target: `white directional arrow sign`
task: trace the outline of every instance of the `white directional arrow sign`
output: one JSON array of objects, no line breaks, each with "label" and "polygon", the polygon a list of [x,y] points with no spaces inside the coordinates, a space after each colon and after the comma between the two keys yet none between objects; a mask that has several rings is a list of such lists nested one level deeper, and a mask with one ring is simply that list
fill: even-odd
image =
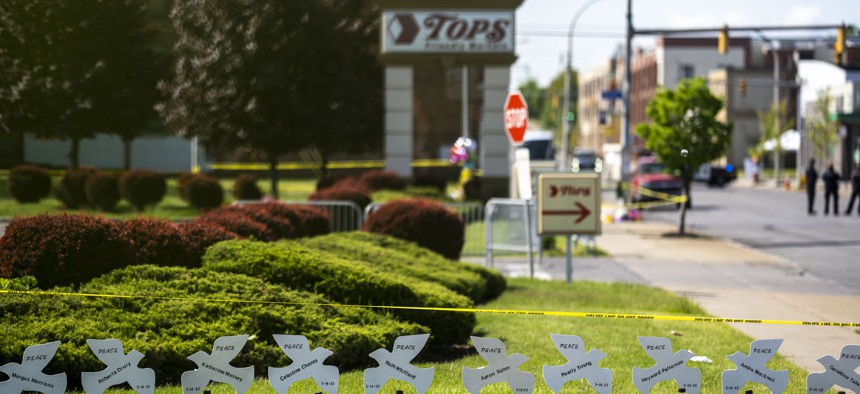
[{"label": "white directional arrow sign", "polygon": [[233,367],[230,363],[241,351],[249,336],[247,335],[227,336],[216,339],[211,355],[201,350],[187,358],[197,364],[198,369],[185,372],[181,375],[182,394],[199,394],[211,381],[230,384],[238,394],[243,394],[248,390],[253,382],[254,373],[253,366],[241,368]]},{"label": "white directional arrow sign", "polygon": [[598,174],[590,173],[577,174],[565,173],[547,173],[538,175],[538,234],[593,235],[600,233],[600,206],[601,199]]},{"label": "white directional arrow sign", "polygon": [[755,340],[751,345],[749,355],[737,352],[727,357],[738,367],[735,369],[727,370],[722,373],[723,394],[738,393],[748,380],[767,386],[773,394],[783,393],[787,388],[789,376],[788,370],[772,371],[764,365],[776,354],[784,339]]},{"label": "white directional arrow sign", "polygon": [[506,381],[515,393],[530,393],[534,390],[535,378],[532,373],[521,371],[518,368],[529,359],[523,355],[516,353],[508,356],[506,346],[502,341],[496,338],[484,338],[472,336],[471,339],[478,353],[490,364],[477,369],[465,367],[462,370],[462,377],[465,388],[472,394],[479,394],[482,388],[490,384]]},{"label": "white directional arrow sign", "polygon": [[597,349],[586,352],[584,342],[580,336],[571,335],[550,334],[555,346],[568,362],[560,366],[543,365],[543,372],[544,380],[553,392],[559,393],[565,383],[574,380],[587,379],[589,383],[598,393],[607,394],[611,393],[612,377],[612,371],[608,368],[598,368],[599,361],[608,355]]},{"label": "white directional arrow sign", "polygon": [[419,368],[409,363],[420,353],[429,338],[429,334],[421,334],[417,335],[401,336],[395,340],[393,352],[386,349],[377,349],[369,355],[379,363],[379,367],[366,369],[364,373],[364,394],[376,394],[389,379],[401,380],[412,385],[419,394],[426,392],[432,384],[435,373],[435,368]]},{"label": "white directional arrow sign", "polygon": [[646,369],[634,368],[632,373],[634,384],[641,393],[649,393],[652,387],[657,383],[673,379],[677,382],[679,387],[685,389],[687,393],[696,394],[700,392],[701,384],[701,370],[684,366],[695,354],[687,350],[683,350],[673,353],[670,339],[661,337],[639,337],[640,344],[649,356],[657,362],[654,366]]}]

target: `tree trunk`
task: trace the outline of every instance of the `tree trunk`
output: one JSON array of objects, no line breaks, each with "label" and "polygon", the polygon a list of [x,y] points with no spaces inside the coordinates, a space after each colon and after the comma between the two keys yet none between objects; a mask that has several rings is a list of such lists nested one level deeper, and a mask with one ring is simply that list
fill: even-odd
[{"label": "tree trunk", "polygon": [[80,138],[74,137],[71,141],[71,146],[69,154],[69,163],[71,169],[79,169],[79,158],[80,142]]},{"label": "tree trunk", "polygon": [[686,197],[685,201],[681,202],[679,224],[679,228],[678,232],[681,236],[685,235],[685,227],[687,206],[690,198],[690,192],[691,182],[685,179],[684,178],[682,188],[683,192],[683,196]]},{"label": "tree trunk", "polygon": [[319,150],[320,158],[321,158],[320,163],[320,177],[323,178],[327,177],[329,174],[327,153],[325,149],[321,150]]},{"label": "tree trunk", "polygon": [[270,193],[275,200],[279,200],[278,181],[278,159],[277,154],[269,153],[269,165],[270,169],[271,189]]},{"label": "tree trunk", "polygon": [[131,148],[132,140],[123,138],[123,162],[124,170],[128,172],[131,168]]},{"label": "tree trunk", "polygon": [[781,179],[780,175],[781,169],[781,149],[778,150],[779,146],[775,146],[773,151],[774,169],[774,174],[776,186],[779,187],[781,184]]}]

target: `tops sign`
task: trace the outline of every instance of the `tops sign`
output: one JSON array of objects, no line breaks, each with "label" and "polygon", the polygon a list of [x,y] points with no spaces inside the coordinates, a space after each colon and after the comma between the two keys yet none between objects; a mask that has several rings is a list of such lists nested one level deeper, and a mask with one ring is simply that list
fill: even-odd
[{"label": "tops sign", "polygon": [[406,52],[414,53],[429,52],[500,53],[514,53],[514,13],[510,11],[459,11],[455,12],[419,11],[400,11],[383,11],[383,53]]}]

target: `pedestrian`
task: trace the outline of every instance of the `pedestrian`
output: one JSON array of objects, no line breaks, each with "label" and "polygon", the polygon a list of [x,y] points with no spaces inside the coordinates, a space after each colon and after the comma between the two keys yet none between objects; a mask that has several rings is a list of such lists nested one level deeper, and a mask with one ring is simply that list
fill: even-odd
[{"label": "pedestrian", "polygon": [[[852,191],[847,210],[845,211],[845,215],[850,215],[852,209],[854,204],[855,198],[860,199],[860,163],[858,163],[856,168],[852,171],[850,176],[851,186]],[[860,215],[860,201],[858,201],[858,215]]]},{"label": "pedestrian", "polygon": [[815,167],[815,159],[810,159],[809,164],[805,171],[807,193],[808,207],[808,215],[815,215],[816,213],[814,210],[814,203],[816,188],[816,184],[818,177],[818,173]]},{"label": "pedestrian", "polygon": [[838,172],[835,171],[832,163],[829,163],[826,171],[822,175],[822,181],[824,182],[825,190],[824,201],[825,199],[824,210],[824,214],[828,216],[829,210],[830,199],[833,198],[834,216],[838,216],[839,212],[838,203],[838,189],[841,178]]}]

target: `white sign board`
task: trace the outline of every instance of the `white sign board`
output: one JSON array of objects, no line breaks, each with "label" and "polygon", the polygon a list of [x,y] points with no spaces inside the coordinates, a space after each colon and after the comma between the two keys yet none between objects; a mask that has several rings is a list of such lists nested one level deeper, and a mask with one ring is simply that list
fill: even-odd
[{"label": "white sign board", "polygon": [[8,363],[0,367],[0,372],[7,374],[10,379],[0,382],[0,393],[7,394],[17,394],[27,391],[34,391],[46,394],[65,394],[67,383],[66,373],[51,375],[44,374],[43,370],[55,355],[60,345],[60,340],[48,343],[30,346],[25,349],[21,363]]},{"label": "white sign board", "polygon": [[387,10],[382,13],[383,17],[382,36],[382,53],[510,53],[514,53],[514,11],[483,11],[443,10],[435,11],[413,10]]},{"label": "white sign board", "polygon": [[599,234],[601,230],[600,212],[601,202],[599,179],[599,174],[593,173],[555,173],[551,174],[540,174],[538,180],[538,234]]},{"label": "white sign board", "polygon": [[528,200],[532,199],[533,195],[531,175],[531,168],[530,163],[529,150],[525,148],[520,148],[515,150],[515,163],[517,183],[518,198]]},{"label": "white sign board", "polygon": [[596,348],[586,352],[584,342],[580,336],[572,335],[550,334],[555,346],[568,362],[560,366],[543,365],[543,372],[544,379],[548,387],[555,393],[560,393],[562,388],[565,383],[573,380],[586,379],[593,388],[600,394],[610,394],[612,385],[612,369],[598,367],[599,362],[608,355]]},{"label": "white sign board", "polygon": [[393,350],[377,349],[369,355],[379,363],[379,367],[366,369],[364,373],[364,394],[376,394],[389,379],[401,380],[412,385],[419,394],[425,393],[432,384],[435,374],[435,368],[419,368],[410,363],[421,351],[429,338],[429,334],[417,334],[419,335],[400,336],[395,341]]},{"label": "white sign board", "polygon": [[860,345],[847,345],[843,347],[838,359],[830,355],[825,356],[817,360],[825,369],[825,372],[811,373],[807,376],[807,394],[824,393],[833,386],[836,385],[849,389],[856,393],[860,393],[860,374],[857,373],[857,368],[860,367]]},{"label": "white sign board", "polygon": [[310,350],[309,341],[304,335],[288,335],[274,334],[274,338],[280,349],[285,352],[292,362],[289,366],[281,368],[268,367],[268,376],[270,383],[277,393],[284,394],[296,382],[311,378],[324,390],[328,393],[338,393],[339,369],[334,366],[324,365],[324,360],[334,353],[330,350],[320,347]]},{"label": "white sign board", "polygon": [[145,356],[136,350],[131,350],[127,355],[124,351],[124,347],[120,340],[114,339],[99,340],[95,339],[87,339],[87,343],[98,359],[108,367],[98,372],[82,372],[82,385],[86,394],[101,394],[108,388],[125,383],[129,384],[133,390],[141,394],[153,394],[155,389],[155,371],[150,368],[139,368],[138,365]]},{"label": "white sign board", "polygon": [[784,339],[755,340],[751,345],[749,355],[737,352],[727,357],[738,367],[734,369],[722,372],[722,394],[738,393],[748,380],[759,383],[769,388],[773,394],[779,394],[785,391],[788,384],[789,374],[788,370],[773,371],[766,367],[766,364],[776,353]]},{"label": "white sign board", "polygon": [[225,383],[233,387],[238,394],[243,394],[249,389],[253,382],[254,374],[253,366],[238,368],[229,364],[241,351],[250,335],[227,336],[216,339],[211,354],[199,351],[187,358],[199,366],[196,370],[184,372],[181,377],[182,394],[199,394],[211,381]]},{"label": "white sign board", "polygon": [[477,351],[490,365],[476,369],[463,366],[462,373],[463,383],[467,391],[472,394],[479,394],[486,385],[506,381],[514,393],[530,393],[534,390],[535,378],[532,373],[520,371],[519,367],[529,359],[523,355],[516,353],[508,356],[506,346],[502,341],[496,338],[484,338],[472,336],[471,339]]},{"label": "white sign board", "polygon": [[634,384],[641,394],[647,394],[655,384],[673,379],[677,382],[679,388],[684,388],[688,394],[699,394],[701,387],[701,371],[697,368],[686,367],[686,363],[696,355],[688,350],[681,350],[673,353],[670,339],[662,337],[639,337],[640,344],[649,356],[656,361],[655,365],[646,369],[634,367],[632,372]]}]

